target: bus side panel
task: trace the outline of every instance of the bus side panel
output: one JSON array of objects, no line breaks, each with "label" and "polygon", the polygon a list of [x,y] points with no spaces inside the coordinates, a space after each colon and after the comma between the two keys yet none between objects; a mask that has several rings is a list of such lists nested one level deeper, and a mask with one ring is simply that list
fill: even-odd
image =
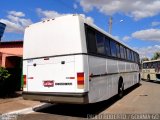
[{"label": "bus side panel", "polygon": [[117,65],[114,60],[106,60],[105,58],[101,58],[97,57],[89,56],[89,73],[93,75],[95,77],[91,77],[91,81],[89,83],[89,102],[92,103],[102,101],[108,99],[116,94],[117,94],[118,90],[118,82],[119,76],[118,74],[114,75],[104,75],[107,73],[118,72],[117,69]]},{"label": "bus side panel", "polygon": [[101,101],[106,100],[117,94],[118,89],[116,88],[118,87],[117,82],[119,78],[119,77],[118,73],[117,75],[112,75],[97,77],[92,78],[92,80],[90,82],[89,98],[89,102],[92,103],[98,102]]},{"label": "bus side panel", "polygon": [[118,94],[118,83],[121,76],[123,79],[124,85],[124,89],[126,89],[138,83],[139,72],[138,71],[138,65],[135,63],[128,63],[126,62],[109,59],[101,58],[90,56],[89,57],[89,74],[94,74],[92,75],[96,77],[92,77],[90,82],[89,83],[89,102],[92,103],[102,101],[108,99],[117,94]]}]

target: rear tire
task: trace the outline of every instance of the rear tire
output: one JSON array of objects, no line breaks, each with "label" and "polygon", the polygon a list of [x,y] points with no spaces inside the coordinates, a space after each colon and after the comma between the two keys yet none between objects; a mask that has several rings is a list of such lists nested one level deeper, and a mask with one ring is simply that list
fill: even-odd
[{"label": "rear tire", "polygon": [[120,82],[118,86],[118,98],[121,99],[123,97],[124,93],[124,86],[123,82]]},{"label": "rear tire", "polygon": [[141,75],[139,74],[138,86],[142,85],[140,83],[141,79]]},{"label": "rear tire", "polygon": [[150,80],[150,75],[148,73],[147,78],[148,83]]}]

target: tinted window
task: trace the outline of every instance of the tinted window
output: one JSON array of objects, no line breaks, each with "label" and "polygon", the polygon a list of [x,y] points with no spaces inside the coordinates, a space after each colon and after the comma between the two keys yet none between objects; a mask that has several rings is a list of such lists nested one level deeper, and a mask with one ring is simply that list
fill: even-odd
[{"label": "tinted window", "polygon": [[131,61],[132,61],[132,55],[131,50],[127,49],[127,59]]},{"label": "tinted window", "polygon": [[159,69],[160,67],[160,62],[157,62],[157,65]]},{"label": "tinted window", "polygon": [[130,51],[131,50],[127,49],[127,60],[130,60]]},{"label": "tinted window", "polygon": [[88,52],[91,53],[97,53],[96,44],[95,36],[95,32],[91,29],[87,28],[87,40]]},{"label": "tinted window", "polygon": [[140,63],[140,58],[138,53],[137,56],[138,60],[137,63]]},{"label": "tinted window", "polygon": [[120,58],[120,46],[117,42],[116,46],[117,50],[117,57]]},{"label": "tinted window", "polygon": [[121,58],[125,59],[123,58],[125,58],[124,53],[124,49],[122,45],[120,45],[120,54]]},{"label": "tinted window", "polygon": [[134,60],[134,53],[135,52],[131,51],[132,59],[133,62]]},{"label": "tinted window", "polygon": [[109,57],[111,54],[110,46],[110,42],[109,38],[105,38],[105,47],[106,53]]},{"label": "tinted window", "polygon": [[153,68],[157,68],[158,66],[158,62],[153,62]]},{"label": "tinted window", "polygon": [[136,52],[136,62],[139,63],[139,59],[140,61],[139,56]]},{"label": "tinted window", "polygon": [[110,42],[111,51],[111,55],[115,57],[117,56],[117,55],[116,42],[112,40]]},{"label": "tinted window", "polygon": [[136,63],[139,63],[140,62],[139,55],[136,53],[134,53],[134,58]]},{"label": "tinted window", "polygon": [[127,59],[127,51],[125,50],[127,50],[124,46],[124,58]]},{"label": "tinted window", "polygon": [[102,54],[104,55],[105,53],[104,42],[104,38],[102,34],[98,33],[96,33],[96,37],[97,45],[97,53]]},{"label": "tinted window", "polygon": [[148,63],[143,63],[143,69],[149,68],[148,67]]}]

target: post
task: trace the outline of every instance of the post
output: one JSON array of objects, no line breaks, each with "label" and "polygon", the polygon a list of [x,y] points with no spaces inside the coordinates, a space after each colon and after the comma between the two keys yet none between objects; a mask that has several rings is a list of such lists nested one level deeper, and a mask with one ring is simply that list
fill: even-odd
[{"label": "post", "polygon": [[109,32],[111,35],[112,31],[112,20],[113,22],[112,16],[110,16],[108,24],[109,24]]}]

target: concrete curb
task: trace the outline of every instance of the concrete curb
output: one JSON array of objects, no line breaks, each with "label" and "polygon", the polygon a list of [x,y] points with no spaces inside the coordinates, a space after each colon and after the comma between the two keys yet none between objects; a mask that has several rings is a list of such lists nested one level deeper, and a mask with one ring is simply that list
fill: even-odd
[{"label": "concrete curb", "polygon": [[23,114],[28,114],[32,113],[36,111],[38,111],[45,108],[52,106],[54,104],[43,103],[32,107],[31,107],[19,110],[6,113],[5,113],[0,116],[14,115],[12,114],[16,115]]}]

